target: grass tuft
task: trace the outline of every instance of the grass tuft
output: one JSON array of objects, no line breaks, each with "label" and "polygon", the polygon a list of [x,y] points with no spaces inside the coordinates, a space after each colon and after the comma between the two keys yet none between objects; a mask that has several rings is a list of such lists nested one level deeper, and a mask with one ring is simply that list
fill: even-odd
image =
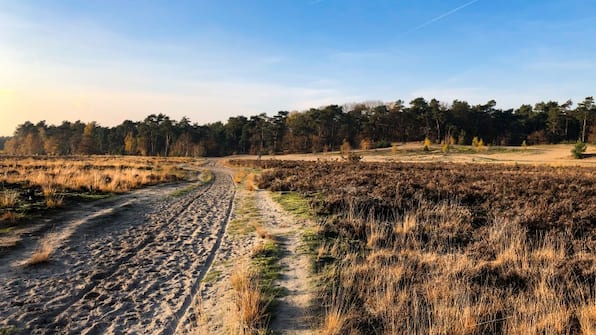
[{"label": "grass tuft", "polygon": [[14,190],[6,190],[1,192],[0,193],[0,208],[13,208],[18,202],[19,196],[19,192],[18,192]]},{"label": "grass tuft", "polygon": [[53,251],[53,247],[50,241],[44,240],[39,243],[37,249],[33,253],[27,263],[29,265],[36,265],[46,263],[48,262]]}]

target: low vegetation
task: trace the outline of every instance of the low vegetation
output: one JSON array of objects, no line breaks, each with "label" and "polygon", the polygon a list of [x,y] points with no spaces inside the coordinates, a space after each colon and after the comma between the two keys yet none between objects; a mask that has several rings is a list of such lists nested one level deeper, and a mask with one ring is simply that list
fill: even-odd
[{"label": "low vegetation", "polygon": [[[123,157],[65,157],[61,158],[43,157],[0,157],[0,226],[6,224],[14,224],[18,219],[28,213],[61,207],[70,201],[75,201],[101,198],[111,194],[126,192],[143,186],[184,179],[190,176],[189,172],[183,169],[184,164],[196,164],[192,159],[172,158],[167,159],[157,158]],[[209,173],[204,173],[201,178],[210,179]]]},{"label": "low vegetation", "polygon": [[596,210],[596,178],[592,168],[560,168],[533,166],[453,164],[390,164],[262,161],[250,163],[265,168],[259,187],[281,192],[294,192],[310,202],[312,210],[323,217],[319,230],[307,236],[313,255],[313,269],[318,275],[321,334],[593,334],[596,330],[596,225],[593,214]]},{"label": "low vegetation", "polygon": [[29,265],[36,265],[49,262],[52,252],[55,250],[50,240],[43,240],[39,242],[38,246],[33,253],[27,263]]},{"label": "low vegetation", "polygon": [[572,154],[574,158],[578,159],[582,159],[587,148],[587,145],[583,142],[579,140],[578,140],[571,151]]}]

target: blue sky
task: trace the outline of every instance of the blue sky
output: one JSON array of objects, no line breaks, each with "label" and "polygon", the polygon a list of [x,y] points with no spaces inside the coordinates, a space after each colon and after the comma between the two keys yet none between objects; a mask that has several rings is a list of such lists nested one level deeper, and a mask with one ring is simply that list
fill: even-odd
[{"label": "blue sky", "polygon": [[59,123],[63,120],[97,121],[108,127],[126,119],[140,120],[150,113],[165,113],[176,119],[186,116],[199,123],[222,121],[233,115],[273,114],[279,110],[301,110],[333,103],[339,104],[370,100],[393,101],[399,99],[409,101],[415,97],[436,98],[446,102],[458,99],[476,104],[496,99],[499,107],[508,108],[544,100],[580,100],[596,93],[596,0],[480,0],[362,1],[344,0],[198,1],[52,1],[0,0],[0,135],[10,135],[17,125],[27,120]]}]

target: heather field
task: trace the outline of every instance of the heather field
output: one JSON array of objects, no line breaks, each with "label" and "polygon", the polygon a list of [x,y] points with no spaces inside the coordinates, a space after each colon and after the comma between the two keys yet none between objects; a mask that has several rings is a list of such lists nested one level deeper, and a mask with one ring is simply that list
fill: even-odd
[{"label": "heather field", "polygon": [[432,163],[360,163],[281,161],[231,162],[263,168],[259,187],[287,195],[297,194],[309,201],[310,207],[318,214],[319,228],[304,237],[310,250],[313,270],[316,274],[318,315],[322,334],[594,334],[596,329],[596,175],[591,167],[556,167],[521,165]]}]

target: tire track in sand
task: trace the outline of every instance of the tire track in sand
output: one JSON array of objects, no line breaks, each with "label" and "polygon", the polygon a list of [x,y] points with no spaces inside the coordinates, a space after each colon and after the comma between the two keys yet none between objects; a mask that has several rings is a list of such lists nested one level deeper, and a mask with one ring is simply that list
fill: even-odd
[{"label": "tire track in sand", "polygon": [[[130,249],[122,256],[118,258],[114,261],[114,264],[104,270],[95,272],[93,274],[90,278],[90,281],[79,293],[72,297],[72,300],[60,308],[41,316],[41,320],[45,319],[47,320],[57,318],[80,300],[96,287],[102,281],[111,280],[114,275],[120,267],[142,251],[147,245],[155,240],[156,236],[153,232],[149,232],[137,245]],[[170,224],[185,212],[191,203],[198,200],[211,189],[213,184],[209,184],[206,189],[201,190],[197,195],[195,195],[190,199],[184,199],[181,204],[177,205],[175,211],[166,221],[166,225]],[[60,328],[59,319],[58,322],[50,323],[50,328]]]},{"label": "tire track in sand", "polygon": [[118,223],[106,223],[106,227],[88,227],[74,233],[54,256],[55,260],[45,267],[17,270],[9,274],[0,274],[1,278],[8,277],[10,284],[6,297],[12,300],[8,311],[0,311],[0,323],[15,325],[22,334],[42,334],[153,333],[171,334],[187,309],[200,281],[211,263],[218,248],[230,214],[234,195],[234,187],[230,177],[224,171],[216,171],[213,183],[205,189],[199,189],[179,199],[155,204],[147,219],[131,228],[126,225],[141,213],[123,214],[114,218]]}]

